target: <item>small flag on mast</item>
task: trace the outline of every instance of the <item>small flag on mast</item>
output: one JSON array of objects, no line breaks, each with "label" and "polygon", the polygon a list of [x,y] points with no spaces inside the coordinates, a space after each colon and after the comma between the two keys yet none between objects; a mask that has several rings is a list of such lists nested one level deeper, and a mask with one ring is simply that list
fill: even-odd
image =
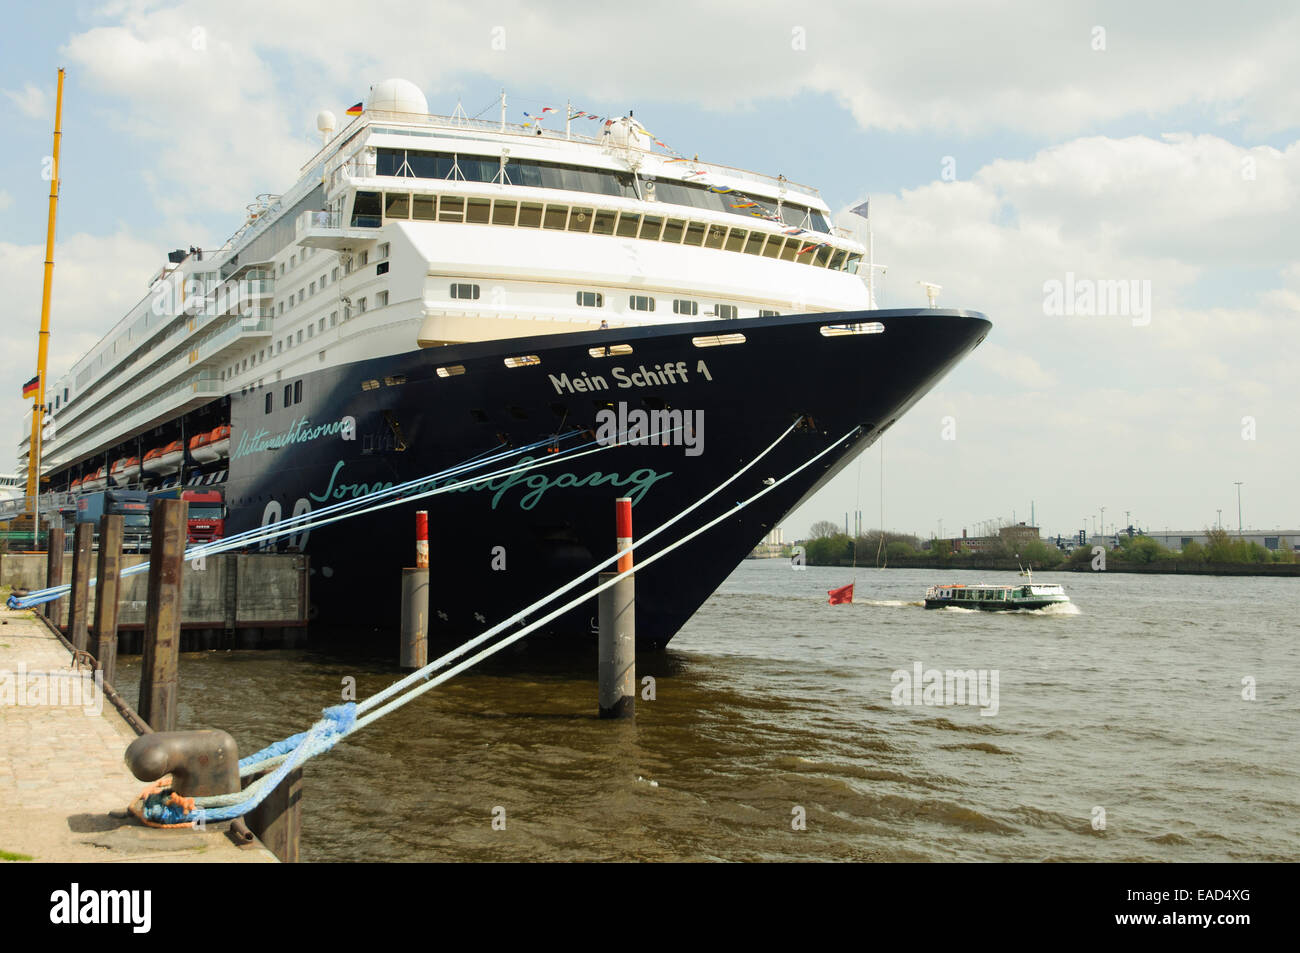
[{"label": "small flag on mast", "polygon": [[834,589],[828,590],[829,602],[830,605],[852,603],[853,599],[854,582],[847,585]]},{"label": "small flag on mast", "polygon": [[856,214],[864,218],[869,218],[869,199],[859,205],[849,210],[852,214]]},{"label": "small flag on mast", "polygon": [[358,102],[358,103],[347,109],[345,114],[352,116],[361,115],[363,111],[363,102]]},{"label": "small flag on mast", "polygon": [[40,379],[38,374],[23,385],[22,392],[23,399],[36,396]]}]

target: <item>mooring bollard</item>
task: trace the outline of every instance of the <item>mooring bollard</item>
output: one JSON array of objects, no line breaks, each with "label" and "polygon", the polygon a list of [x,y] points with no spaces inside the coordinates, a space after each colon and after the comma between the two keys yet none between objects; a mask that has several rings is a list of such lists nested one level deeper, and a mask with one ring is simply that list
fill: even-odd
[{"label": "mooring bollard", "polygon": [[[629,575],[600,593],[598,599],[599,642],[598,647],[598,704],[600,718],[629,718],[635,715],[635,575]],[[616,502],[616,525],[617,549],[622,554],[617,564],[618,573],[599,573],[599,583],[604,583],[633,567],[631,507],[631,498],[619,498]]]},{"label": "mooring bollard", "polygon": [[94,619],[94,635],[91,652],[106,684],[112,685],[115,679],[115,669],[120,588],[121,553],[124,527],[124,515],[103,515],[100,522],[100,543],[97,562],[96,585],[97,592]]},{"label": "mooring bollard", "polygon": [[94,524],[82,522],[75,526],[71,583],[69,625],[69,640],[76,651],[85,651],[88,646],[88,607],[89,586]]},{"label": "mooring bollard", "polygon": [[176,727],[181,608],[180,589],[186,533],[187,501],[164,499],[155,501],[151,513],[151,548],[138,713],[157,732],[172,732]]},{"label": "mooring bollard", "polygon": [[138,737],[126,748],[124,759],[137,780],[154,781],[171,774],[172,788],[177,794],[188,797],[208,796],[238,792],[240,788],[237,744],[227,732],[213,729],[155,732]]},{"label": "mooring bollard", "polygon": [[[62,584],[63,576],[63,561],[65,542],[65,534],[62,527],[52,527],[47,533],[47,559],[46,588],[52,588]],[[45,604],[45,616],[57,627],[61,627],[65,619],[62,609],[65,601],[60,597]]]}]

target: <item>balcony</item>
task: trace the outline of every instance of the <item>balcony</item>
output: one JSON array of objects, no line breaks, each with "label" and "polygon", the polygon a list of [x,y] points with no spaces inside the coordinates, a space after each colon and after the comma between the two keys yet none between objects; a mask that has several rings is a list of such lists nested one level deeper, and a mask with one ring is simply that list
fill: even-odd
[{"label": "balcony", "polygon": [[295,239],[298,245],[341,251],[352,250],[374,240],[376,236],[375,228],[381,223],[376,219],[372,228],[343,226],[340,213],[336,211],[309,210],[300,214],[295,223]]}]

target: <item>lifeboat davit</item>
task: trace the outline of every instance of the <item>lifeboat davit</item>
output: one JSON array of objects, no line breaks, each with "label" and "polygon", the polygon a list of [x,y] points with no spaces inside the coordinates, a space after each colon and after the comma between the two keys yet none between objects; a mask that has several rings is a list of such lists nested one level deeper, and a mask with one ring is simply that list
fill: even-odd
[{"label": "lifeboat davit", "polygon": [[152,475],[169,475],[178,471],[183,463],[184,453],[184,446],[181,441],[176,440],[162,447],[155,448],[147,452],[142,462],[142,470]]},{"label": "lifeboat davit", "polygon": [[107,471],[106,467],[101,467],[86,476],[81,483],[80,490],[83,492],[96,492],[105,489],[107,485]]},{"label": "lifeboat davit", "polygon": [[140,460],[137,456],[122,457],[114,462],[110,470],[110,476],[118,486],[124,486],[133,482],[138,482],[141,473]]}]

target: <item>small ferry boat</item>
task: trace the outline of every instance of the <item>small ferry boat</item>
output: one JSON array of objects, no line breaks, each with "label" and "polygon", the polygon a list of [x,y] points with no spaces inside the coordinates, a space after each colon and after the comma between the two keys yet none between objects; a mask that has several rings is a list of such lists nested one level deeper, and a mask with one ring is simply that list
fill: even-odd
[{"label": "small ferry boat", "polygon": [[981,584],[975,585],[953,584],[928,587],[924,604],[927,609],[952,607],[989,610],[1041,609],[1051,605],[1070,602],[1061,585],[1034,583],[1017,585],[999,585]]}]

